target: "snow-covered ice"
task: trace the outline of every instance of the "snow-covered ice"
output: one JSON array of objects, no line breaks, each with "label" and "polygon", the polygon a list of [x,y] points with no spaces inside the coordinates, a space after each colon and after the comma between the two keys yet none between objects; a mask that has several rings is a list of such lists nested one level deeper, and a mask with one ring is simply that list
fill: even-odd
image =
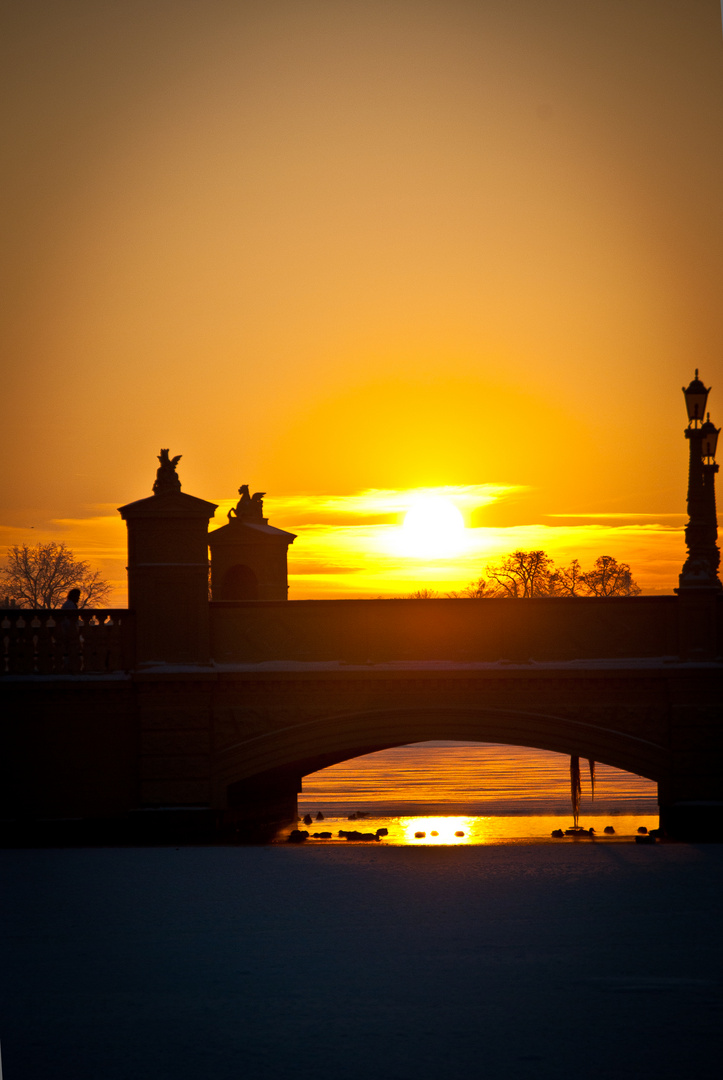
[{"label": "snow-covered ice", "polygon": [[579,1075],[596,1080],[706,1080],[719,1075],[722,1046],[721,972],[723,845],[547,845],[456,848],[304,846],[6,851],[0,854],[3,881],[1,919],[3,995],[0,1035],[5,1080],[413,1080],[539,1080]]}]

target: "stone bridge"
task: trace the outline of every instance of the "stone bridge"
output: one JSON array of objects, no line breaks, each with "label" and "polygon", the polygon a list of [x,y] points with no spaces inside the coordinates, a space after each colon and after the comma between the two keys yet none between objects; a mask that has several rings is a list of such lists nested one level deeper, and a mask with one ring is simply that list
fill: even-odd
[{"label": "stone bridge", "polygon": [[[672,838],[719,839],[723,828],[723,594],[719,579],[714,489],[716,428],[702,421],[708,392],[696,377],[686,392],[690,451],[688,553],[676,595],[655,597],[287,601],[286,549],[295,536],[271,526],[263,515],[263,496],[244,485],[226,526],[207,532],[216,505],[183,493],[169,451],[162,451],[152,496],[119,508],[128,528],[128,608],[91,612],[5,610],[0,613],[0,688],[3,700],[0,740],[2,819],[9,842],[35,842],[49,836],[138,839],[175,835],[260,837],[296,820],[296,799],[306,774],[351,757],[404,743],[441,738],[509,743],[588,757],[657,781],[662,826]],[[209,546],[213,600],[209,600]]]},{"label": "stone bridge", "polygon": [[[94,620],[94,652],[68,656],[32,643],[32,627],[24,629],[26,649],[7,649],[20,631],[6,632],[4,760],[13,764],[2,785],[6,819],[21,833],[70,818],[95,824],[102,835],[152,836],[162,820],[249,837],[264,836],[294,819],[304,775],[351,757],[404,743],[441,738],[508,743],[579,755],[640,774],[658,783],[662,825],[672,836],[700,838],[716,836],[723,799],[723,706],[722,683],[723,597],[707,595],[690,601],[683,597],[401,600],[203,602],[211,659],[179,655],[177,627],[169,634],[167,659],[137,658],[137,611]],[[53,633],[52,616],[38,612],[34,636]],[[111,621],[109,647],[106,655],[97,641],[98,630]],[[126,670],[111,670],[120,655],[136,657]],[[16,625],[23,615],[6,610],[3,622]],[[8,670],[21,656],[26,669],[23,673]]]}]

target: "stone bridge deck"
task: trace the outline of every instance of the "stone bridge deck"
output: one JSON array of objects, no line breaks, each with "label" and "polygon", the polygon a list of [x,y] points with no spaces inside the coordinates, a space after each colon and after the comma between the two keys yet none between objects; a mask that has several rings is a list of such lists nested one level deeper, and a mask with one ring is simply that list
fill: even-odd
[{"label": "stone bridge deck", "polygon": [[707,604],[702,615],[675,596],[608,599],[252,602],[210,604],[211,663],[145,662],[123,672],[100,674],[7,674],[4,678],[3,760],[13,762],[2,782],[3,815],[14,820],[50,817],[111,818],[161,807],[202,808],[230,828],[293,820],[303,775],[343,759],[402,743],[441,737],[512,743],[585,756],[657,780],[662,821],[673,835],[703,837],[723,807],[723,664],[717,659],[722,603]]}]

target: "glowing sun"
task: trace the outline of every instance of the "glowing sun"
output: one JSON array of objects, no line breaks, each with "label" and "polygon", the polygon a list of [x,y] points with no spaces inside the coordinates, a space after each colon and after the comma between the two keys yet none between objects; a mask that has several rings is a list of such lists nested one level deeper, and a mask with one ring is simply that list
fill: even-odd
[{"label": "glowing sun", "polygon": [[406,513],[402,527],[401,545],[404,552],[410,556],[440,558],[456,554],[459,550],[464,536],[465,524],[461,512],[450,500],[442,496],[420,496]]}]

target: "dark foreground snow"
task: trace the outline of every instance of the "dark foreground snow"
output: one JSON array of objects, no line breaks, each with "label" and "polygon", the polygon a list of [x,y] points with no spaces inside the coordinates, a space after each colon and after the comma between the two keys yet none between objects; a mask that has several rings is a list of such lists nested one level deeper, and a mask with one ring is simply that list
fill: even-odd
[{"label": "dark foreground snow", "polygon": [[723,846],[582,845],[467,848],[299,847],[12,851],[0,853],[3,883],[0,1035],[5,1080],[445,1080],[584,1077],[617,1080],[702,1080],[719,1076],[723,1039],[721,925]]}]

